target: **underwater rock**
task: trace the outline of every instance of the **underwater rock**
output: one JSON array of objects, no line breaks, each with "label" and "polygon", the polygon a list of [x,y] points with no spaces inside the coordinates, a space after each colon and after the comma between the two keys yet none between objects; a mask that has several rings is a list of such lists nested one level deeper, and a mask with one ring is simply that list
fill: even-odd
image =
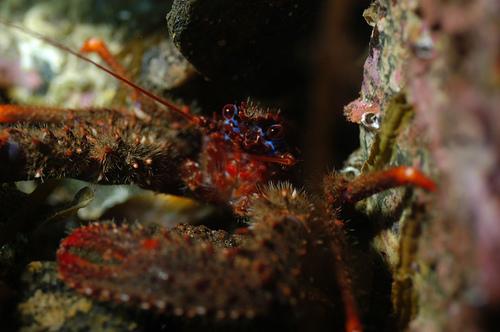
[{"label": "underwater rock", "polygon": [[58,330],[73,331],[140,331],[138,323],[131,316],[121,309],[113,308],[97,303],[68,289],[57,277],[57,268],[55,262],[32,262],[28,266],[23,276],[23,299],[18,306],[18,313],[20,317],[21,331],[54,331]]},{"label": "underwater rock", "polygon": [[170,90],[181,87],[198,74],[194,68],[178,50],[170,39],[166,39],[155,45],[148,48],[142,58],[141,75],[140,80],[146,84],[146,86],[151,86],[155,89],[164,90]]},{"label": "underwater rock", "polygon": [[[74,50],[78,50],[87,38],[98,37],[104,40],[110,50],[125,67],[130,77],[149,88],[165,90],[176,88],[190,78],[194,71],[168,39],[168,34],[164,22],[164,15],[170,7],[170,1],[81,1],[63,2],[51,0],[36,2],[7,0],[0,3],[0,17],[41,34]],[[35,104],[77,108],[96,106],[114,106],[126,103],[126,96],[119,88],[117,81],[99,69],[87,64],[64,51],[55,48],[47,43],[15,30],[3,27],[0,39],[0,88],[5,90],[12,103]],[[98,62],[103,63],[97,56],[89,55]]]},{"label": "underwater rock", "polygon": [[373,30],[368,57],[365,62],[360,98],[345,110],[352,121],[359,122],[352,116],[373,113],[374,108],[380,110],[381,126],[379,130],[368,129],[361,120],[361,148],[348,160],[349,169],[372,169],[389,165],[413,163],[439,179],[438,194],[425,198],[408,191],[395,190],[371,197],[357,206],[381,228],[373,239],[375,246],[386,262],[392,274],[393,281],[391,293],[394,317],[391,323],[399,330],[423,331],[498,330],[498,313],[500,309],[500,293],[498,253],[500,246],[499,161],[500,136],[497,129],[499,121],[499,57],[498,20],[499,8],[496,0],[477,0],[465,2],[433,1],[374,1],[363,15]]},{"label": "underwater rock", "polygon": [[55,18],[64,18],[69,21],[74,22],[83,22],[95,25],[102,24],[125,27],[130,32],[143,32],[152,30],[157,28],[164,23],[164,16],[156,14],[167,12],[171,6],[172,0],[143,0],[139,1],[131,0],[110,0],[106,1],[96,0],[80,0],[68,1],[46,0],[41,1],[23,0],[3,0],[0,6],[4,18],[21,15],[34,7],[40,6],[51,9],[45,15],[54,25],[63,26],[67,24],[66,22],[57,22]]},{"label": "underwater rock", "polygon": [[324,1],[314,0],[247,1],[245,0],[233,1],[215,0],[217,1],[178,0],[173,3],[172,8],[167,17],[169,31],[174,42],[186,58],[205,76],[211,79],[220,79],[243,83],[256,82],[269,85],[279,82],[284,83],[293,76],[286,71],[292,71],[299,61],[296,57],[298,50],[307,36],[316,27],[313,23],[318,6]]}]

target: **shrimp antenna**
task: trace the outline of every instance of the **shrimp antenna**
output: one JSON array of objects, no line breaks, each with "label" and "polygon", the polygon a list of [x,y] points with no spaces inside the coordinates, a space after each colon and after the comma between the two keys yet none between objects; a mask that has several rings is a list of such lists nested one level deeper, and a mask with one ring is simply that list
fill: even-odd
[{"label": "shrimp antenna", "polygon": [[37,39],[44,41],[54,47],[71,54],[91,64],[105,72],[111,76],[138,91],[144,95],[167,107],[169,109],[184,117],[190,122],[198,124],[199,122],[199,118],[185,111],[180,107],[169,101],[153,93],[148,91],[130,80],[90,59],[79,52],[72,49],[67,46],[52,39],[44,35],[24,27],[11,22],[0,17],[0,23]]}]

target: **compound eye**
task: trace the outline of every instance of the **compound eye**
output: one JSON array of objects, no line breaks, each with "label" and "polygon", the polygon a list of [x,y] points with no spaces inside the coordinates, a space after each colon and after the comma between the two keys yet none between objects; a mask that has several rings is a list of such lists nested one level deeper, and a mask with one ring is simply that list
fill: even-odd
[{"label": "compound eye", "polygon": [[279,139],[283,138],[284,130],[283,131],[283,126],[279,124],[276,124],[269,127],[266,132],[266,137],[270,139]]},{"label": "compound eye", "polygon": [[224,106],[222,110],[222,116],[226,119],[232,119],[236,113],[237,111],[237,106],[233,104],[228,104]]}]

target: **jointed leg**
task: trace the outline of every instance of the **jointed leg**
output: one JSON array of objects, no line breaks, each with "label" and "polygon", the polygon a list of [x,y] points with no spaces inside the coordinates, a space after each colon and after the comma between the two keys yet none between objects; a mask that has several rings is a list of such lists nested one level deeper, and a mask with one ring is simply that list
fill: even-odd
[{"label": "jointed leg", "polygon": [[[340,174],[334,174],[325,178],[325,193],[327,201],[327,210],[333,212],[330,214],[335,215],[336,209],[347,204],[353,204],[376,193],[396,187],[409,185],[419,187],[429,191],[434,191],[436,188],[436,184],[421,172],[413,167],[401,166],[387,170],[375,172],[360,176],[350,182]],[[343,258],[346,257],[345,249],[346,245],[341,237],[337,237],[331,249],[336,259],[336,278],[340,288],[341,294],[345,309],[346,319],[345,329],[349,332],[356,331],[362,331],[362,327],[355,299],[352,290],[351,282],[347,265]],[[334,220],[330,224],[332,228],[330,234],[340,234],[344,233],[342,222]]]},{"label": "jointed leg", "polygon": [[350,182],[347,186],[343,194],[346,203],[354,203],[370,196],[373,194],[389,189],[402,186],[412,186],[419,187],[428,191],[435,191],[436,187],[436,184],[424,174],[414,167],[401,166],[382,171],[376,172],[363,175]]},{"label": "jointed leg", "polygon": [[1,105],[0,106],[0,124],[7,124],[19,122],[46,123],[57,123],[66,121],[76,117],[87,119],[91,118],[95,120],[107,117],[112,118],[112,115],[118,113],[118,111],[107,109],[90,108],[88,109],[72,109],[38,106]]},{"label": "jointed leg", "polygon": [[330,203],[335,207],[339,207],[345,204],[353,204],[376,193],[381,192],[385,190],[402,186],[413,186],[421,188],[428,191],[436,191],[436,183],[416,168],[407,166],[400,166],[386,170],[374,172],[362,175],[349,182],[338,174],[330,177],[326,177],[325,184],[326,194]]},{"label": "jointed leg", "polygon": [[42,122],[46,123],[55,122],[60,122],[66,119],[70,116],[72,110],[69,109],[39,106],[29,106],[7,105],[0,105],[0,124],[4,123],[4,124],[20,122]]},{"label": "jointed leg", "polygon": [[[111,53],[103,40],[99,38],[91,38],[84,42],[84,43],[80,50],[81,52],[88,53],[95,53],[99,55],[108,65],[115,73],[129,81],[131,81],[127,72],[125,68],[119,62]],[[138,90],[133,88],[121,81],[130,91],[131,93],[130,97],[134,103],[137,103],[143,106],[148,104],[152,102],[152,100],[143,96]],[[185,115],[190,118],[190,112],[189,107],[185,106],[184,107],[176,109],[176,111],[187,114],[189,115]],[[171,108],[177,108],[176,106],[167,101]],[[142,116],[146,116],[143,113]]]},{"label": "jointed leg", "polygon": [[[344,307],[346,319],[345,322],[345,332],[360,332],[363,330],[356,301],[352,289],[351,281],[348,268],[344,261],[344,244],[337,239],[336,243],[330,247],[336,260],[335,268],[336,272],[336,279],[339,286]],[[336,224],[336,231],[344,232],[340,223]]]},{"label": "jointed leg", "polygon": [[[85,41],[80,50],[81,52],[88,53],[95,53],[100,56],[105,63],[115,72],[119,75],[125,78],[130,79],[126,72],[125,68],[121,65],[117,59],[111,53],[105,42],[99,38],[90,38]],[[131,97],[134,102],[139,100],[140,97],[138,92],[128,86],[125,86],[131,90]]]},{"label": "jointed leg", "polygon": [[8,141],[10,136],[6,130],[1,130],[0,133],[0,148],[2,148]]},{"label": "jointed leg", "polygon": [[12,123],[25,121],[40,122],[52,122],[57,119],[60,120],[65,116],[63,115],[69,111],[65,109],[60,109],[48,107],[31,107],[27,106],[7,105],[0,105],[0,123]]}]

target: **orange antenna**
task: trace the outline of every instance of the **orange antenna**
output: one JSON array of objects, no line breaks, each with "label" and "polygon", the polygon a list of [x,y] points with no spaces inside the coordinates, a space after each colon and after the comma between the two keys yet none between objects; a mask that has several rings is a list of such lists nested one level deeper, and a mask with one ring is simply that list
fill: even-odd
[{"label": "orange antenna", "polygon": [[167,100],[146,90],[135,83],[112,70],[109,69],[101,65],[80,53],[50,38],[39,33],[16,24],[0,18],[0,23],[6,26],[17,30],[30,36],[41,40],[59,49],[69,53],[93,65],[127,85],[138,91],[144,95],[154,100],[187,119],[189,121],[196,124],[200,124],[200,120],[198,117],[186,112],[186,109],[178,106]]}]

